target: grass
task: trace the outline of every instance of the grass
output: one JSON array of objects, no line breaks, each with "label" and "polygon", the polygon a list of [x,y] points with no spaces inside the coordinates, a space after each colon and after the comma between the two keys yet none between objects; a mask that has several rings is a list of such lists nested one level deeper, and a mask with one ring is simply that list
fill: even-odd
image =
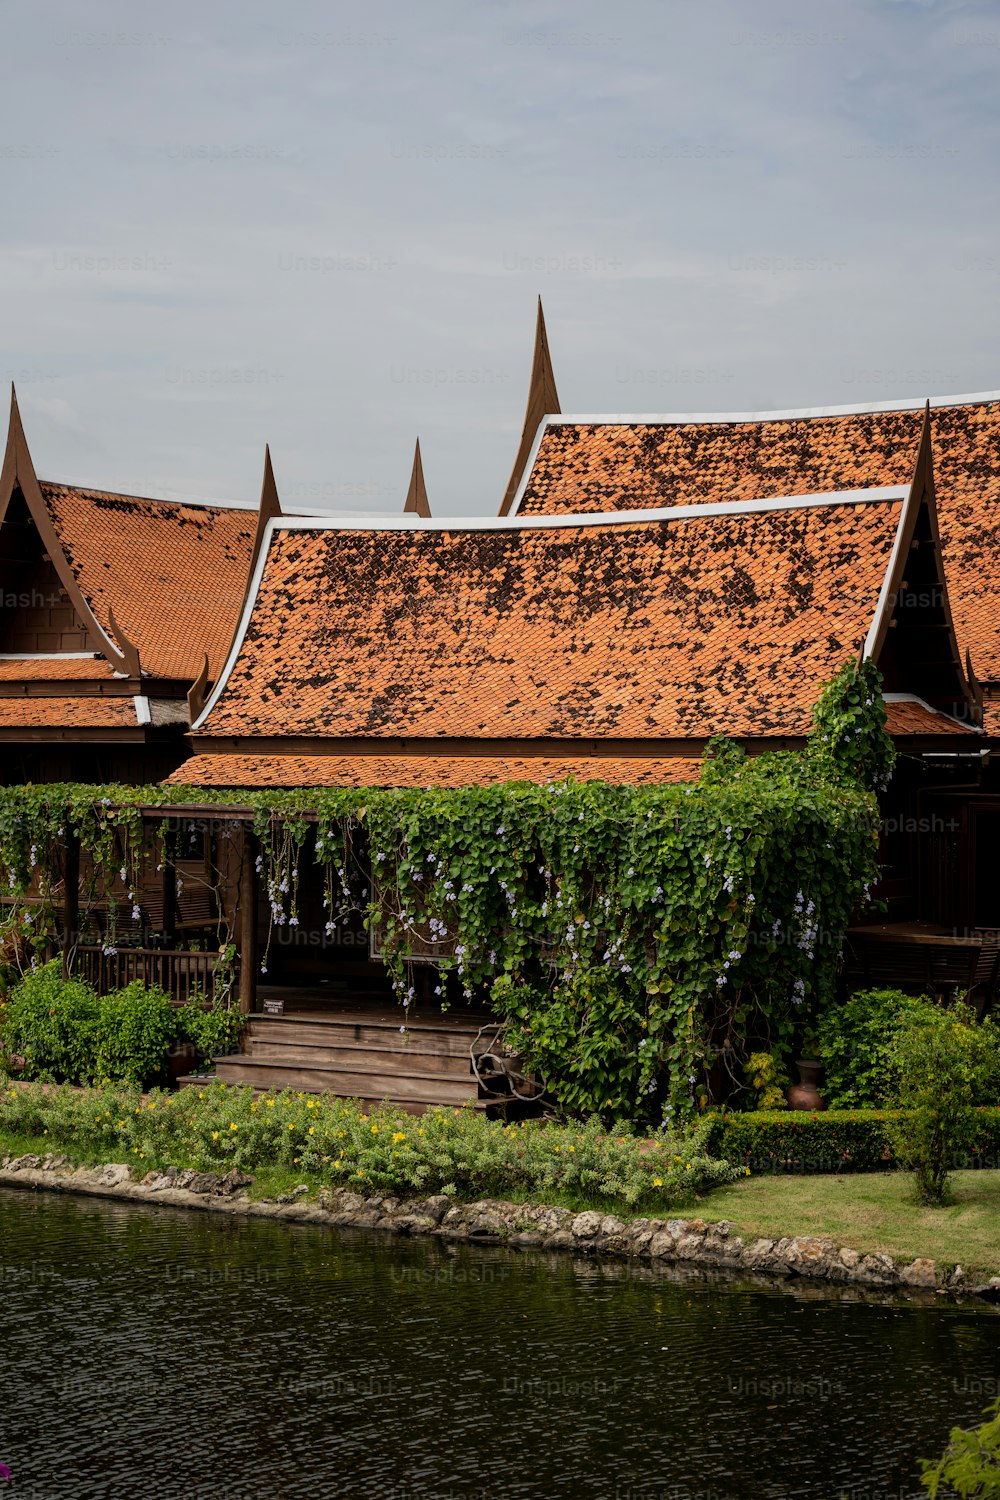
[{"label": "grass", "polygon": [[[250,1198],[256,1201],[268,1201],[289,1193],[302,1184],[308,1185],[310,1198],[315,1199],[323,1188],[329,1191],[330,1183],[317,1174],[279,1165],[262,1165],[253,1169],[253,1182],[246,1190]],[[75,1145],[69,1150],[53,1144],[47,1134],[23,1135],[0,1129],[0,1160],[5,1156],[19,1157],[30,1153],[43,1157],[48,1152],[65,1155],[72,1166],[97,1167],[112,1159],[108,1152],[99,1154]],[[163,1171],[170,1163],[146,1152],[141,1161],[122,1153],[121,1159],[129,1162],[137,1179],[153,1170]],[[223,1168],[175,1159],[172,1164],[180,1170],[190,1167],[200,1171],[208,1170],[222,1173]]]},{"label": "grass", "polygon": [[703,1198],[694,1212],[683,1209],[676,1217],[700,1217],[711,1220],[730,1219],[744,1238],[819,1235],[863,1252],[885,1253],[902,1260],[925,1256],[945,1266],[960,1264],[969,1276],[1000,1274],[1000,1170],[957,1171],[951,1180],[951,1203],[936,1209],[914,1202],[911,1176],[904,1172],[819,1176],[763,1175],[715,1190]]},{"label": "grass", "polygon": [[[812,1235],[821,1236],[863,1252],[883,1252],[903,1261],[925,1255],[944,1267],[960,1264],[971,1279],[1000,1274],[1000,1170],[955,1172],[951,1180],[951,1203],[938,1209],[915,1204],[910,1175],[904,1172],[833,1175],[762,1175],[712,1190],[684,1209],[659,1210],[662,1217],[730,1219],[743,1239]],[[279,1164],[255,1166],[249,1193],[254,1200],[267,1202],[305,1183],[313,1200],[328,1183],[316,1173]],[[648,1207],[631,1213],[620,1204],[578,1193],[552,1191],[544,1201],[578,1211],[592,1207],[626,1219],[651,1212]],[[44,1135],[20,1135],[0,1129],[0,1156],[63,1150]],[[96,1166],[109,1159],[75,1146],[66,1153],[73,1165]],[[150,1151],[140,1159],[125,1157],[138,1174],[167,1165]],[[205,1171],[205,1164],[174,1159],[176,1167],[196,1166]],[[515,1201],[533,1202],[529,1194],[510,1194]],[[383,1189],[383,1195],[399,1196],[393,1190]]]}]

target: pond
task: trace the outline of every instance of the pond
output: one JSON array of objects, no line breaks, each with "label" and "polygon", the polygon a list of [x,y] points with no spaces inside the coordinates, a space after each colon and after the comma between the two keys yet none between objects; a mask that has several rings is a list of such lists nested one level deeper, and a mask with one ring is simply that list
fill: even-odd
[{"label": "pond", "polygon": [[0,1404],[0,1458],[13,1472],[11,1500],[350,1497],[378,1500],[476,1500],[480,1497],[580,1497],[584,1500],[716,1500],[850,1496],[852,1500],[918,1495],[916,1456],[938,1454],[953,1423],[972,1424],[1000,1382],[1000,1320],[988,1307],[751,1285],[695,1274],[316,1229],[235,1221],[187,1212],[0,1190],[3,1394]]}]

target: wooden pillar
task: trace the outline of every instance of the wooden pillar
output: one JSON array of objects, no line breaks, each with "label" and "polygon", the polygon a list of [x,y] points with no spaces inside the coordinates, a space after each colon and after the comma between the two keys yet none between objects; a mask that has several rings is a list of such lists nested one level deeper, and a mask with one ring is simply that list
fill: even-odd
[{"label": "wooden pillar", "polygon": [[239,999],[241,1012],[248,1015],[256,1009],[256,1000],[258,957],[258,911],[259,879],[256,863],[258,852],[258,843],[251,824],[247,822],[243,827],[238,901],[239,909]]},{"label": "wooden pillar", "polygon": [[176,840],[172,819],[165,819],[163,824],[162,845],[163,897],[163,936],[166,948],[173,949],[176,945],[177,892],[176,887]]},{"label": "wooden pillar", "polygon": [[69,978],[79,933],[79,904],[80,848],[79,837],[73,830],[68,828],[65,836],[63,870],[64,882],[62,951],[62,969],[64,978]]}]

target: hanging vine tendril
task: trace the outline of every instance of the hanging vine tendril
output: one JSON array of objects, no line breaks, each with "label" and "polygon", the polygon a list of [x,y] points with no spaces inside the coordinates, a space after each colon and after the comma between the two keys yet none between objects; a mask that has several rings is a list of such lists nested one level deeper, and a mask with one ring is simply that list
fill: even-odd
[{"label": "hanging vine tendril", "polygon": [[271,908],[263,965],[276,929],[297,926],[304,862],[319,865],[326,932],[359,915],[376,942],[406,1019],[415,999],[414,962],[431,959],[436,1003],[486,1001],[506,1025],[507,1039],[569,1111],[657,1122],[691,1114],[709,1099],[715,1077],[756,1046],[783,1049],[832,997],[843,930],[876,879],[878,811],[873,792],[886,784],[893,758],[877,671],[850,663],[823,692],[805,752],[748,756],[724,739],[710,742],[699,781],[688,785],[626,786],[573,782],[399,791],[341,788],[226,793],[175,787],[32,786],[0,788],[0,892],[8,891],[5,932],[51,924],[67,827],[78,834],[96,890],[108,899],[110,942],[118,904],[135,901],[158,845],[140,806],[226,805],[250,805],[259,842],[258,871]]}]

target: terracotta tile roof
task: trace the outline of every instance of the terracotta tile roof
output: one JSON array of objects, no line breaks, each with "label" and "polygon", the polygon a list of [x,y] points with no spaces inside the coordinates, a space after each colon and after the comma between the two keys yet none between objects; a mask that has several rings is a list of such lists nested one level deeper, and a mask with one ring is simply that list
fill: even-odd
[{"label": "terracotta tile roof", "polygon": [[77,582],[103,628],[109,629],[108,612],[113,609],[118,623],[138,648],[143,668],[155,675],[194,679],[201,670],[203,652],[208,652],[213,677],[224,661],[243,602],[257,519],[255,510],[183,504],[121,495],[43,482],[40,487]]},{"label": "terracotta tile roof", "polygon": [[94,656],[80,657],[66,655],[59,657],[30,656],[12,659],[0,659],[0,681],[64,681],[81,680],[116,681],[114,670],[108,661]]},{"label": "terracotta tile roof", "polygon": [[219,788],[374,787],[398,788],[461,787],[516,781],[544,783],[572,776],[578,781],[597,780],[618,784],[663,784],[698,780],[701,760],[688,758],[657,759],[580,757],[576,758],[524,757],[519,758],[390,756],[247,756],[235,754],[195,755],[168,777],[164,784]]},{"label": "terracotta tile roof", "polygon": [[887,702],[886,728],[891,736],[922,735],[942,735],[947,736],[966,733],[979,734],[975,726],[961,723],[947,715],[939,712],[918,699],[895,699]]},{"label": "terracotta tile roof", "polygon": [[137,716],[133,698],[128,696],[115,697],[92,695],[77,697],[0,697],[0,729],[65,728],[137,728]]},{"label": "terracotta tile roof", "polygon": [[984,717],[983,728],[986,735],[990,737],[1000,737],[1000,699],[987,700],[984,704]]},{"label": "terracotta tile roof", "polygon": [[[919,409],[753,420],[555,423],[545,429],[518,514],[586,513],[835,491],[909,482],[923,417]],[[995,562],[1000,531],[1000,401],[978,401],[931,409],[935,478],[949,589],[960,645],[971,647],[974,669],[982,680],[1000,681],[1000,569]]]},{"label": "terracotta tile roof", "polygon": [[277,526],[238,659],[200,730],[214,736],[689,738],[721,732],[742,736],[801,735],[808,730],[817,690],[859,646],[871,624],[901,509],[900,500],[883,500],[666,520],[536,527],[393,530]]}]

